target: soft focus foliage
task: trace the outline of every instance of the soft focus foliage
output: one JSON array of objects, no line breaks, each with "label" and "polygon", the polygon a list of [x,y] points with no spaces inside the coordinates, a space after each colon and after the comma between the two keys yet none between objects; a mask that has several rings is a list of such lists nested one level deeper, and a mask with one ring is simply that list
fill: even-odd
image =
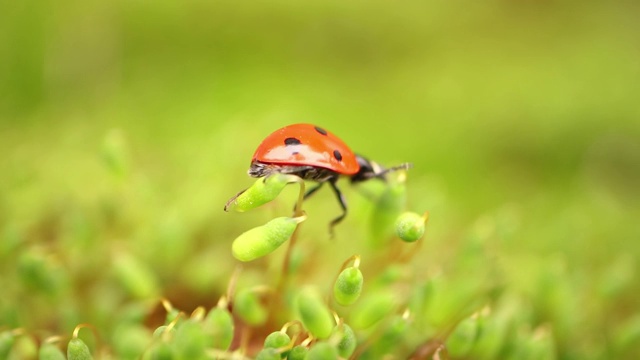
[{"label": "soft focus foliage", "polygon": [[[637,280],[640,251],[640,61],[640,6],[637,2],[569,1],[337,1],[298,2],[286,0],[241,4],[229,1],[25,1],[0,3],[0,337],[0,358],[33,358],[46,337],[64,336],[49,352],[87,358],[84,344],[95,358],[124,358],[139,351],[191,354],[208,347],[207,327],[187,315],[169,319],[159,300],[162,296],[188,315],[200,305],[210,310],[229,289],[242,293],[261,286],[270,290],[246,293],[253,331],[244,344],[251,357],[260,351],[264,337],[294,318],[294,287],[311,284],[330,294],[342,261],[358,253],[365,282],[361,298],[347,308],[335,308],[339,316],[376,329],[353,328],[359,341],[379,333],[385,338],[355,352],[362,358],[432,354],[449,343],[451,358],[547,358],[570,359],[640,358],[640,284]],[[268,303],[281,285],[286,245],[234,272],[239,263],[231,254],[231,242],[242,233],[280,216],[289,216],[298,193],[295,185],[285,188],[278,199],[244,214],[223,212],[228,197],[253,184],[246,174],[251,155],[263,137],[281,126],[298,122],[313,122],[337,134],[357,152],[385,165],[413,162],[401,191],[375,181],[352,187],[344,179],[339,184],[349,204],[349,214],[330,241],[327,224],[341,212],[330,190],[325,188],[303,204],[308,218],[299,228],[299,234],[280,302]],[[430,213],[423,240],[410,244],[380,234],[396,218],[373,204],[405,204],[410,211]],[[74,327],[89,323],[99,336],[84,336],[66,351]],[[154,329],[177,322],[164,341],[152,338]],[[311,351],[315,354],[336,353],[330,338]],[[234,313],[238,334],[248,326]],[[281,310],[265,316],[265,305]],[[236,336],[230,349],[242,346]],[[174,346],[182,337],[194,340]]]}]

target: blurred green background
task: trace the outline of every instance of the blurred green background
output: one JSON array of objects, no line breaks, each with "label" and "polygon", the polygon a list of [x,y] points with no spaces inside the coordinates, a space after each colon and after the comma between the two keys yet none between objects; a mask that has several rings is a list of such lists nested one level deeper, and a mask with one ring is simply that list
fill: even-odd
[{"label": "blurred green background", "polygon": [[[604,358],[620,333],[640,331],[638,260],[640,249],[640,26],[638,2],[562,1],[435,1],[396,3],[381,1],[260,1],[251,3],[194,1],[26,1],[0,4],[0,266],[3,295],[0,299],[0,326],[54,334],[70,332],[77,323],[89,322],[109,333],[115,325],[114,316],[136,301],[164,296],[185,309],[214,304],[225,288],[236,263],[231,256],[230,243],[238,234],[277,215],[286,215],[293,203],[286,197],[265,209],[239,215],[221,211],[227,198],[252,183],[246,173],[254,149],[268,133],[289,123],[314,122],[343,138],[354,150],[383,164],[414,163],[408,179],[409,208],[431,213],[426,242],[418,256],[417,269],[457,272],[466,267],[455,254],[471,239],[481,239],[490,256],[476,265],[497,267],[504,287],[526,300],[534,312],[531,323],[551,325],[559,358]],[[344,181],[343,188],[353,210],[330,244],[325,236],[326,223],[340,210],[327,188],[306,205],[310,218],[305,225],[321,245],[348,255],[360,250],[369,204]],[[140,267],[137,281],[118,275],[131,266]]]}]

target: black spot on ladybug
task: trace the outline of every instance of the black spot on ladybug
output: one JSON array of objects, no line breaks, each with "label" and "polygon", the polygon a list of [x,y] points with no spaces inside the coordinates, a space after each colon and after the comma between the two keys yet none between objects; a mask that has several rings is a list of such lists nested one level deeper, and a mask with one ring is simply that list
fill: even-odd
[{"label": "black spot on ladybug", "polygon": [[334,157],[339,161],[343,160],[342,159],[342,155],[338,150],[334,150],[333,153]]},{"label": "black spot on ladybug", "polygon": [[327,134],[326,130],[323,129],[317,126],[314,127],[317,132],[321,134],[326,136]]},{"label": "black spot on ladybug", "polygon": [[284,142],[286,146],[295,145],[300,145],[301,143],[301,141],[295,138],[289,137],[284,140]]}]

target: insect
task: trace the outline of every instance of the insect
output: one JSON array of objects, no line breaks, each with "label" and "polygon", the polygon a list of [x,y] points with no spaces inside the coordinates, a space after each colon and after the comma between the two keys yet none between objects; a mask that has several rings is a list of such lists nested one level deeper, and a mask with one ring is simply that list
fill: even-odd
[{"label": "insect", "polygon": [[347,207],[345,199],[336,183],[342,175],[350,178],[351,183],[356,183],[375,178],[385,181],[385,174],[391,171],[410,168],[412,164],[406,163],[390,168],[384,168],[376,163],[354,153],[342,140],[330,132],[318,126],[302,123],[287,126],[275,131],[264,139],[253,155],[248,173],[252,177],[258,178],[264,177],[276,172],[296,175],[303,179],[319,183],[304,194],[304,200],[316,192],[326,183],[330,185],[342,209],[342,214],[330,222],[330,230],[347,216]]}]

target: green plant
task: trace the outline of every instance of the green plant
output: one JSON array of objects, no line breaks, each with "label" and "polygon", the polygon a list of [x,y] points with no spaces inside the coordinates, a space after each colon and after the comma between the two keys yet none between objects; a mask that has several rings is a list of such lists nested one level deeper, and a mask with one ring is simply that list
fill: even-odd
[{"label": "green plant", "polygon": [[[352,327],[354,316],[378,290],[394,292],[399,307],[369,329],[354,329],[358,339],[357,358],[439,353],[440,358],[509,359],[535,356],[562,359],[640,359],[640,225],[640,114],[638,108],[638,1],[411,1],[398,4],[384,0],[262,1],[239,7],[237,1],[60,1],[1,1],[0,12],[0,359],[35,359],[41,352],[66,356],[67,345],[77,324],[92,323],[98,336],[81,329],[79,336],[96,359],[126,359],[146,348],[145,357],[174,358],[176,326],[200,306],[211,310],[219,325],[201,324],[214,350],[230,351],[246,346],[248,355],[257,353],[267,335],[295,318],[293,300],[301,286],[314,285],[339,317]],[[406,160],[413,161],[404,202],[379,182],[340,187],[349,203],[349,214],[330,241],[325,225],[339,210],[328,188],[303,205],[309,218],[300,225],[287,269],[283,269],[289,239],[269,255],[247,262],[238,262],[230,251],[232,240],[244,231],[290,213],[298,188],[290,186],[258,211],[225,215],[220,206],[248,181],[243,172],[262,135],[282,124],[309,120],[336,131],[358,152],[389,164]],[[362,291],[353,305],[340,305],[332,292],[342,262],[356,254],[361,257]],[[387,197],[396,198],[397,209],[431,212],[425,239],[405,244],[394,237],[396,215]],[[233,308],[233,295],[248,288],[267,313],[267,320],[243,337],[245,326]],[[307,346],[295,345],[289,358],[308,352]],[[298,324],[286,332],[300,344]],[[175,304],[167,311],[161,304],[161,295]],[[467,325],[475,316],[477,329]]]}]

